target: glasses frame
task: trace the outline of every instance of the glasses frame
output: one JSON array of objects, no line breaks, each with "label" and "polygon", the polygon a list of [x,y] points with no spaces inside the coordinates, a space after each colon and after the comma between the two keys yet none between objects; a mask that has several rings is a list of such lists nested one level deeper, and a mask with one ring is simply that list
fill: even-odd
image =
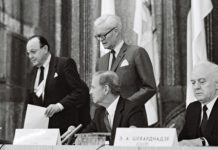
[{"label": "glasses frame", "polygon": [[108,34],[113,31],[116,27],[113,28],[103,35],[96,35],[95,37],[98,41],[103,40],[105,40]]}]

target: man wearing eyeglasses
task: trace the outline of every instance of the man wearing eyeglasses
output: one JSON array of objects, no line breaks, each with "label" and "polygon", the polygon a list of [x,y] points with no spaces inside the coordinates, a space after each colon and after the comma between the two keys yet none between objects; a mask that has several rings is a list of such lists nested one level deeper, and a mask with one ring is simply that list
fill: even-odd
[{"label": "man wearing eyeglasses", "polygon": [[68,58],[56,57],[50,53],[49,44],[45,38],[39,35],[34,35],[28,39],[26,47],[26,51],[29,58],[33,66],[30,77],[28,89],[28,103],[31,104],[46,107],[45,115],[49,118],[49,128],[60,128],[61,134],[65,132],[70,125],[75,124],[83,124],[84,127],[89,123],[90,119],[89,110],[89,90],[85,83],[81,80],[77,70],[76,64],[73,59]]},{"label": "man wearing eyeglasses", "polygon": [[156,91],[156,87],[153,70],[152,65],[150,59],[146,50],[141,47],[136,46],[127,44],[123,39],[121,34],[122,26],[121,20],[118,16],[112,15],[104,15],[96,19],[94,23],[94,32],[96,39],[100,41],[103,45],[105,49],[111,50],[97,61],[96,69],[97,71],[102,70],[109,70],[113,71],[117,73],[121,81],[121,94],[123,97],[135,102],[144,108],[144,104],[154,95]]}]

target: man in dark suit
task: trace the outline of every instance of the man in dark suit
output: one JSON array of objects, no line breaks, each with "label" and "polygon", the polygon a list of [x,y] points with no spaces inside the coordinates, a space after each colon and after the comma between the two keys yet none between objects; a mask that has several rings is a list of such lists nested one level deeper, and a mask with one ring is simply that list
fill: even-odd
[{"label": "man in dark suit", "polygon": [[191,78],[194,94],[197,100],[197,101],[190,103],[186,111],[185,124],[179,136],[180,145],[203,146],[207,145],[218,146],[218,90],[218,65],[208,62],[203,62],[205,63],[201,63],[194,67]]},{"label": "man in dark suit", "polygon": [[[109,132],[111,133],[110,144],[114,143],[115,134],[117,126],[118,127],[147,127],[147,121],[146,117],[144,117],[142,108],[135,104],[135,103],[121,97],[120,94],[120,84],[118,76],[114,72],[110,71],[99,71],[101,72],[96,72],[93,77],[90,92],[91,95],[94,103],[99,105],[101,106],[96,109],[94,117],[90,124],[82,131],[83,133],[94,132]],[[66,133],[65,136],[67,135]]]},{"label": "man in dark suit", "polygon": [[[56,57],[51,54],[49,50],[49,45],[47,41],[43,36],[36,35],[29,38],[27,42],[26,48],[27,54],[30,60],[34,67],[33,68],[30,75],[30,82],[28,88],[28,103],[31,104],[46,107],[45,115],[49,118],[49,128],[59,128],[62,133],[66,131],[69,125],[73,124],[77,125],[81,123],[85,123],[84,126],[89,123],[90,119],[89,110],[89,97],[88,88],[85,83],[81,80],[77,70],[76,64],[73,59],[67,58]],[[79,112],[82,108],[83,112],[82,116],[83,115],[86,120],[81,120]]]},{"label": "man in dark suit", "polygon": [[129,45],[123,41],[121,33],[122,27],[121,21],[119,17],[114,15],[103,15],[97,19],[94,23],[94,32],[96,39],[100,41],[103,45],[105,49],[109,49],[110,51],[100,58],[97,62],[96,69],[97,71],[104,70],[110,70],[116,72],[120,78],[121,82],[121,94],[123,97],[135,102],[140,105],[144,105],[156,92],[156,87],[154,75],[152,65],[150,59],[146,50],[140,47],[133,45]]}]

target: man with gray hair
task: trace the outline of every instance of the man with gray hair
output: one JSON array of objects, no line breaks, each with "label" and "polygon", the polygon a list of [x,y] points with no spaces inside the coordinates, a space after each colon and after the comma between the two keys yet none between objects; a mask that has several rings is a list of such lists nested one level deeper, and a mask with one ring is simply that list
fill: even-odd
[{"label": "man with gray hair", "polygon": [[[125,99],[120,96],[120,83],[119,78],[116,73],[115,73],[111,71],[99,71],[101,72],[97,72],[93,75],[90,92],[94,103],[99,105],[101,106],[97,108],[93,119],[87,127],[82,131],[83,133],[96,132],[109,132],[111,133],[110,144],[114,143],[115,134],[117,126],[118,127],[147,127],[147,121],[143,114],[143,112],[142,108],[135,105],[135,103]],[[66,132],[62,137],[63,138],[67,136]]]},{"label": "man with gray hair", "polygon": [[197,101],[190,103],[186,111],[185,124],[179,136],[180,145],[203,146],[210,145],[214,146],[218,146],[218,90],[218,65],[214,64],[210,62],[201,63],[194,67],[191,78],[192,85],[195,97],[196,97]]},{"label": "man with gray hair", "polygon": [[121,21],[119,17],[114,15],[104,15],[96,19],[94,23],[94,32],[96,39],[100,41],[103,45],[105,49],[111,50],[97,61],[96,69],[97,71],[104,70],[102,71],[109,70],[116,72],[120,78],[121,82],[121,88],[120,92],[123,97],[128,99],[142,106],[154,95],[156,91],[156,87],[154,75],[152,65],[148,54],[144,48],[133,45],[129,45],[125,43],[121,35],[122,25]]}]

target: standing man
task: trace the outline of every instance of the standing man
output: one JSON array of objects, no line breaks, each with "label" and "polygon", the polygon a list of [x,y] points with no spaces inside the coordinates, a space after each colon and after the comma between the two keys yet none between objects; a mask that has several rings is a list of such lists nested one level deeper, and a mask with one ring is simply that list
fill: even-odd
[{"label": "standing man", "polygon": [[201,146],[211,145],[214,146],[218,146],[218,90],[218,66],[215,64],[209,62],[205,62],[198,65],[194,67],[191,78],[192,85],[195,97],[196,97],[197,101],[193,102],[187,107],[184,127],[179,136],[180,145]]},{"label": "standing man", "polygon": [[[143,113],[143,109],[137,105],[135,103],[123,98],[120,94],[120,83],[119,78],[116,73],[115,73],[111,71],[99,71],[94,74],[92,80],[90,92],[91,95],[94,103],[99,105],[100,107],[97,108],[93,119],[87,127],[82,131],[83,133],[96,132],[109,132],[111,133],[110,144],[113,145],[116,131],[116,128],[121,127],[147,127],[147,121],[146,117],[144,117]],[[64,138],[70,133],[70,129],[69,132],[67,132],[61,137]],[[71,128],[71,131],[74,127],[70,127],[69,129]]]},{"label": "standing man", "polygon": [[[49,45],[47,41],[44,37],[38,35],[34,35],[28,39],[26,47],[26,51],[29,58],[34,67],[33,68],[30,77],[30,83],[28,89],[28,100],[30,104],[46,107],[45,115],[49,118],[49,128],[59,128],[61,133],[61,134],[67,130],[68,126],[73,124],[77,125],[83,122],[87,124],[90,120],[89,109],[89,105],[86,104],[89,103],[89,99],[88,88],[85,83],[81,80],[77,70],[76,64],[73,59],[61,58],[56,57],[51,54],[49,50]],[[84,110],[83,114],[87,120],[81,121],[79,117],[79,113],[80,109],[84,109],[85,106],[86,112]]]},{"label": "standing man", "polygon": [[109,70],[113,71],[117,73],[121,81],[121,94],[123,97],[135,102],[142,106],[154,95],[156,91],[156,87],[154,75],[152,65],[149,57],[147,52],[141,47],[136,46],[132,45],[129,45],[123,41],[121,34],[122,26],[121,21],[119,17],[114,15],[105,15],[98,18],[94,23],[94,31],[96,39],[100,41],[103,45],[105,49],[110,49],[110,52],[101,57],[97,62],[96,70]]}]

